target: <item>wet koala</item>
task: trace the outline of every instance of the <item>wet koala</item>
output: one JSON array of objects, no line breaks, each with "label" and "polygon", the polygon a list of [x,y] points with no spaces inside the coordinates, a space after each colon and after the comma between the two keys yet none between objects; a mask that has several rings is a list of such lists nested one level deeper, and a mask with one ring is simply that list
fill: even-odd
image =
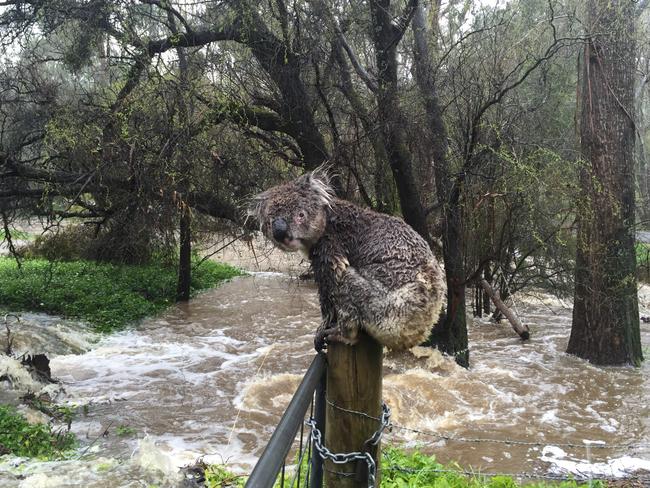
[{"label": "wet koala", "polygon": [[422,343],[427,337],[441,310],[446,289],[443,271],[426,242],[403,220],[366,209],[335,197],[326,172],[315,171],[253,197],[251,212],[260,222],[262,232],[278,247],[289,252],[302,251],[310,258],[318,288],[323,322],[316,333],[314,344],[317,351],[322,350],[326,344],[336,340],[353,346],[358,340],[359,332],[363,330],[382,344],[392,349],[406,349]]}]

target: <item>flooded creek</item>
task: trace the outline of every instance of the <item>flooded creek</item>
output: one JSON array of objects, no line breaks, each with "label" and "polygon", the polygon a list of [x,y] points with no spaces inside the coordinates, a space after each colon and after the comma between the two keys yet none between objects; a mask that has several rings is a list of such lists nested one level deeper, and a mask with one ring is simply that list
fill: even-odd
[{"label": "flooded creek", "polygon": [[[80,415],[71,426],[86,447],[81,460],[51,463],[0,465],[1,486],[140,486],[143,479],[174,487],[173,471],[202,457],[208,462],[227,462],[240,472],[248,472],[261,452],[313,356],[312,337],[320,318],[315,286],[277,273],[259,273],[233,280],[133,329],[92,341],[77,340],[79,349],[61,349],[51,362],[52,374],[62,381],[66,402],[89,405],[86,415]],[[639,368],[599,368],[564,353],[570,330],[570,309],[547,297],[517,302],[520,314],[531,329],[532,339],[523,344],[506,323],[499,325],[475,319],[469,326],[472,367],[467,371],[436,352],[422,348],[401,354],[387,353],[384,362],[384,399],[393,411],[394,430],[386,436],[386,443],[420,447],[443,462],[456,461],[462,466],[488,472],[562,473],[562,467],[583,469],[588,457],[594,471],[603,475],[620,474],[618,465],[628,461],[650,469],[650,361]],[[566,446],[571,443],[581,446],[586,439],[620,446],[605,450]],[[646,352],[650,341],[650,325],[642,323],[642,339]],[[528,442],[532,444],[507,444],[505,440]],[[437,435],[463,439],[446,441]],[[494,439],[502,442],[484,442],[477,439]]]}]

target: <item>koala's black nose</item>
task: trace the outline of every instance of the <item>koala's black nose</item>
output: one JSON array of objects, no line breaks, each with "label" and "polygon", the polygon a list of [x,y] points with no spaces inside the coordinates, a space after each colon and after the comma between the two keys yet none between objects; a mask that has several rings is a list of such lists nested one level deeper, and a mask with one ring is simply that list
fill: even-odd
[{"label": "koala's black nose", "polygon": [[283,218],[275,218],[272,223],[272,234],[274,239],[279,242],[283,241],[287,235],[288,231],[288,226],[286,220]]}]

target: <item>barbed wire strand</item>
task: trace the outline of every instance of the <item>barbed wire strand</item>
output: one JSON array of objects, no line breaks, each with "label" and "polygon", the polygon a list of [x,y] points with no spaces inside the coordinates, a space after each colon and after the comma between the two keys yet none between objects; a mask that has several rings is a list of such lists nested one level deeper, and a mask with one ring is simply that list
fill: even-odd
[{"label": "barbed wire strand", "polygon": [[[538,480],[544,480],[560,482],[567,481],[587,481],[596,480],[615,481],[619,480],[636,481],[645,484],[650,483],[650,475],[642,475],[630,474],[623,477],[618,477],[614,475],[587,473],[580,472],[568,474],[521,472],[484,472],[467,469],[456,469],[425,467],[421,468],[410,468],[392,464],[388,464],[382,467],[376,466],[375,471],[376,475],[393,471],[410,474],[438,473],[443,474],[455,474],[460,476],[492,478],[497,477],[509,477],[515,479]],[[341,407],[327,399],[327,403],[338,410],[381,422],[378,432],[386,430],[391,431],[392,427],[434,436],[442,440],[446,440],[466,442],[495,442],[519,445],[538,446],[546,444],[559,445],[556,443],[548,443],[530,442],[505,439],[456,438],[433,432],[423,431],[400,426],[390,422],[390,410],[382,405],[382,417],[376,417],[366,413]],[[567,447],[588,448],[598,447],[605,448],[626,448],[644,446],[643,444],[618,445],[559,443]],[[327,453],[331,456],[337,458],[338,464],[354,461],[361,460],[360,453],[337,454]],[[345,472],[329,469],[323,465],[324,471],[336,476],[344,478],[350,478],[357,475],[353,472]],[[305,422],[312,428],[316,428],[312,417]],[[300,464],[307,449],[306,445],[299,457]],[[320,438],[320,431],[309,435],[312,441],[312,434]],[[322,438],[316,444],[322,446]],[[381,437],[377,432],[372,437]],[[322,456],[317,447],[316,453]]]},{"label": "barbed wire strand", "polygon": [[[588,447],[591,449],[622,449],[629,450],[645,448],[650,448],[650,443],[610,444],[603,441],[591,441],[580,444],[580,443],[544,441],[526,441],[504,438],[500,439],[490,438],[476,438],[452,436],[435,432],[412,428],[397,424],[392,421],[392,428],[436,438],[440,440],[456,442],[477,443],[492,443],[533,447],[543,447],[550,445],[559,447],[576,448],[584,449]],[[338,410],[343,412],[378,421],[381,421],[381,418],[370,415],[364,412],[348,409],[340,406],[326,398],[328,405]]]}]

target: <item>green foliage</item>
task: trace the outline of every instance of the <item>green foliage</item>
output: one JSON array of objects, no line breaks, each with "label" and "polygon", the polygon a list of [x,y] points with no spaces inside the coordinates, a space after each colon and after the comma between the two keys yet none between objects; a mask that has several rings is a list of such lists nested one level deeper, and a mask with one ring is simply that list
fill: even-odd
[{"label": "green foliage", "polygon": [[0,405],[0,449],[8,451],[17,456],[34,457],[45,459],[59,458],[76,446],[76,438],[71,432],[54,432],[51,426],[46,424],[31,424],[11,407]]},{"label": "green foliage", "polygon": [[136,433],[136,429],[130,426],[126,425],[121,425],[116,428],[116,434],[121,437],[130,437],[135,435]]},{"label": "green foliage", "polygon": [[638,242],[635,247],[637,262],[637,266],[642,267],[646,267],[650,266],[650,244],[642,243]]},{"label": "green foliage", "polygon": [[[491,477],[483,476],[478,471],[475,475],[469,476],[462,472],[462,468],[455,464],[444,466],[436,461],[434,456],[429,456],[417,451],[409,452],[393,447],[386,447],[383,452],[382,469],[382,488],[517,488],[521,485],[509,476],[495,476]],[[556,487],[561,488],[577,488],[582,487],[601,488],[605,485],[598,481],[588,484],[580,484],[574,481],[568,481],[559,483],[538,483],[526,484],[527,487],[542,488]]]},{"label": "green foliage", "polygon": [[643,281],[650,282],[650,244],[643,243],[637,242],[635,246],[636,259],[637,263],[637,272],[639,280]]},{"label": "green foliage", "polygon": [[[542,482],[527,483],[522,485],[509,476],[483,476],[479,472],[470,476],[466,475],[463,469],[455,463],[446,466],[437,462],[434,456],[430,456],[417,451],[408,452],[402,449],[394,447],[385,447],[382,452],[382,469],[381,488],[518,488],[522,486],[529,488],[605,488],[606,484],[600,481],[592,481],[588,484],[569,481],[552,483]],[[246,481],[245,476],[237,475],[228,470],[227,465],[209,465],[205,472],[207,488],[243,487]],[[302,461],[300,481],[300,486],[306,486],[306,474],[308,469],[309,459],[305,456]],[[292,481],[293,474],[287,474],[287,480]],[[278,479],[275,486],[280,486]]]},{"label": "green foliage", "polygon": [[205,471],[205,485],[209,488],[227,488],[231,487],[236,488],[243,487],[245,483],[245,478],[241,475],[237,475],[228,470],[227,466],[221,465],[209,465]]},{"label": "green foliage", "polygon": [[[28,240],[32,238],[31,234],[28,233],[23,231],[16,230],[12,230],[10,231],[12,240]],[[4,240],[6,235],[4,230],[0,229],[0,241]]]},{"label": "green foliage", "polygon": [[[175,267],[156,263],[145,265],[117,265],[79,260],[70,262],[55,262],[42,259],[28,259],[23,261],[21,270],[12,258],[0,257],[0,305],[5,309],[39,311],[87,321],[101,331],[105,332],[121,328],[128,324],[161,311],[175,301],[177,272]],[[206,261],[192,271],[192,293],[212,287],[225,280],[241,274],[239,270],[224,264]]]}]

